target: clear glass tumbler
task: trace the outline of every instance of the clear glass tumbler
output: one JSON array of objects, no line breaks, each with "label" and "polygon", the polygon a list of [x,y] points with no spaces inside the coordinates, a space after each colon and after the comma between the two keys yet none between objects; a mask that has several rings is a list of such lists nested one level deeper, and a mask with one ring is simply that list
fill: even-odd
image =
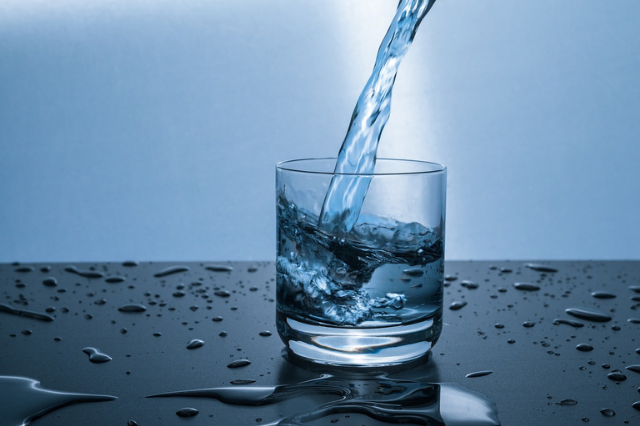
[{"label": "clear glass tumbler", "polygon": [[[377,159],[375,174],[334,174],[335,158],[295,160],[279,163],[276,169],[277,236],[277,329],[290,355],[314,363],[337,366],[370,367],[399,365],[424,358],[440,336],[442,324],[446,179],[446,166],[414,160]],[[341,208],[337,210],[334,196],[333,212],[326,212],[325,198],[330,187],[365,188],[365,198],[343,194]],[[339,221],[345,217],[358,218],[346,228]],[[343,185],[334,185],[339,178]]]}]

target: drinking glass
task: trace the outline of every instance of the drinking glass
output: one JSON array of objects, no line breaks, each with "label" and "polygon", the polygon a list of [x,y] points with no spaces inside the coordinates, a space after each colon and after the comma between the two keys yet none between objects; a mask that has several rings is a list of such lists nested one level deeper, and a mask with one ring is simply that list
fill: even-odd
[{"label": "drinking glass", "polygon": [[[439,337],[442,329],[442,302],[443,298],[446,167],[439,164],[414,160],[378,159],[373,174],[335,174],[335,158],[288,160],[276,165],[277,244],[277,294],[276,317],[278,332],[290,356],[309,362],[334,366],[365,367],[393,366],[424,359]],[[342,194],[338,209],[332,204],[333,212],[326,211],[325,198],[332,187],[349,188],[364,188],[364,198],[353,191]],[[339,221],[346,216],[358,219],[347,227]],[[334,185],[341,179],[343,185]]]}]

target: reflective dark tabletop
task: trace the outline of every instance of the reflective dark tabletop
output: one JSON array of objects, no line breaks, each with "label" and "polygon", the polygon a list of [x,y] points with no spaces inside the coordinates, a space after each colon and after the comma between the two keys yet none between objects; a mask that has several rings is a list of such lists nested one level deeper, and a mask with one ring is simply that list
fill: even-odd
[{"label": "reflective dark tabletop", "polygon": [[[406,422],[420,424],[491,424],[489,420],[465,423],[455,419],[455,413],[479,407],[495,407],[502,425],[640,424],[640,385],[640,261],[559,261],[549,262],[453,261],[445,264],[444,330],[428,361],[410,369],[369,373],[302,368],[282,357],[283,345],[275,328],[275,266],[273,262],[210,262],[164,263],[142,262],[62,264],[0,264],[0,425],[9,425],[26,410],[32,414],[68,404],[32,420],[38,426],[79,424],[102,425],[205,425],[332,424],[354,426]],[[83,397],[62,392],[114,396],[118,399],[82,402]],[[151,395],[206,388],[165,398],[144,398]],[[42,392],[27,378],[40,382],[40,388],[59,392]]]}]

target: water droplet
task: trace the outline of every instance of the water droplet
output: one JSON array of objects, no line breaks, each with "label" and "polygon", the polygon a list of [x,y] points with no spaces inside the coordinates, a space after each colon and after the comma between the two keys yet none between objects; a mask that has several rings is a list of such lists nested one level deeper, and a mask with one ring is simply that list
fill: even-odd
[{"label": "water droplet", "polygon": [[560,319],[554,319],[553,324],[556,325],[562,324],[569,325],[575,328],[580,328],[584,326],[585,325],[581,322],[576,320],[558,318]]},{"label": "water droplet", "polygon": [[47,277],[49,278],[45,278],[42,283],[46,286],[49,287],[53,287],[57,286],[58,282],[56,278],[52,277]]},{"label": "water droplet", "polygon": [[101,278],[105,275],[104,274],[100,272],[92,270],[80,270],[76,268],[78,267],[73,266],[69,266],[64,269],[67,272],[71,273],[87,278]]},{"label": "water droplet", "polygon": [[412,269],[407,269],[403,270],[403,274],[404,274],[411,277],[420,277],[424,275],[424,271],[422,269],[416,268],[410,268]]},{"label": "water droplet", "polygon": [[468,289],[476,289],[480,286],[475,282],[470,280],[462,280],[460,284],[462,286],[467,288]]},{"label": "water droplet", "polygon": [[120,276],[110,276],[105,279],[105,282],[113,284],[117,283],[121,283],[125,281],[126,280],[124,277]]},{"label": "water droplet", "polygon": [[187,407],[187,408],[180,409],[180,410],[176,412],[176,415],[180,417],[187,418],[196,416],[200,412],[196,409]]},{"label": "water droplet", "polygon": [[597,311],[592,309],[582,308],[568,308],[564,310],[567,314],[586,320],[597,322],[609,322],[612,318],[608,315],[602,312]]},{"label": "water droplet", "polygon": [[180,298],[180,297],[184,297],[186,293],[182,291],[177,291],[173,293],[173,297]]},{"label": "water droplet", "polygon": [[523,291],[536,291],[540,290],[540,287],[534,284],[523,282],[518,282],[513,284],[516,289]]},{"label": "water droplet", "polygon": [[[4,401],[0,406],[1,424],[11,426],[29,424],[33,420],[64,406],[74,403],[108,401],[117,399],[116,397],[105,395],[97,395],[74,393],[69,393],[41,388],[39,381],[23,377],[5,376],[0,376],[0,401]],[[10,404],[3,403],[11,400]]]},{"label": "water droplet", "polygon": [[33,332],[31,330],[27,329],[23,330],[20,332],[24,335],[31,335]]},{"label": "water droplet", "polygon": [[231,272],[233,271],[233,267],[224,265],[210,265],[205,267],[205,269],[210,271],[217,272]]},{"label": "water droplet", "polygon": [[186,348],[189,349],[194,349],[199,348],[203,346],[205,342],[203,340],[197,339],[192,339],[188,344]]},{"label": "water droplet", "polygon": [[632,406],[633,408],[640,411],[640,401],[637,401],[632,404]]},{"label": "water droplet", "polygon": [[500,323],[497,323],[493,326],[498,329],[503,329],[505,326],[504,325]]},{"label": "water droplet", "polygon": [[449,307],[450,310],[458,310],[462,308],[467,305],[467,302],[465,301],[455,301],[451,303]]},{"label": "water droplet", "polygon": [[219,291],[215,291],[214,294],[215,295],[219,297],[230,297],[231,295],[231,293],[229,291],[225,290],[217,290]]},{"label": "water droplet", "polygon": [[473,378],[482,377],[493,373],[493,371],[491,370],[483,370],[485,371],[480,371],[469,373],[464,377],[468,378]]},{"label": "water droplet", "polygon": [[513,343],[517,342],[513,339],[509,339],[507,342],[507,343],[511,344],[515,344]]},{"label": "water droplet", "polygon": [[29,266],[22,266],[15,269],[15,272],[24,273],[32,272],[34,269],[33,267]]},{"label": "water droplet", "polygon": [[135,261],[124,261],[122,264],[122,266],[127,267],[135,267],[139,265],[139,262]]},{"label": "water droplet", "polygon": [[590,422],[589,418],[585,417],[581,418],[582,422],[586,422],[584,423]]},{"label": "water droplet", "polygon": [[44,273],[47,273],[51,271],[51,267],[49,266],[44,266],[40,268],[40,271]]},{"label": "water droplet", "polygon": [[212,321],[217,322],[219,322],[223,320],[224,319],[220,316],[216,316],[212,318]]},{"label": "water droplet", "polygon": [[17,309],[5,304],[0,304],[0,312],[3,312],[11,314],[49,322],[54,321],[53,317],[46,314],[36,312],[22,309]]},{"label": "water droplet", "polygon": [[252,266],[247,269],[247,270],[249,273],[253,273],[257,271],[258,269],[258,267],[256,266]]},{"label": "water droplet", "polygon": [[609,299],[616,298],[616,295],[612,293],[601,291],[596,291],[591,293],[591,296],[595,298],[602,299]]},{"label": "water droplet", "polygon": [[640,373],[640,364],[633,364],[635,365],[630,365],[625,367],[626,369],[636,373]]},{"label": "water droplet", "polygon": [[89,360],[93,363],[104,363],[109,361],[113,359],[108,355],[101,352],[97,349],[92,347],[87,347],[82,350],[82,351],[87,354],[89,355]]},{"label": "water droplet", "polygon": [[631,285],[633,286],[629,286],[629,289],[637,293],[640,293],[640,285]]},{"label": "water droplet", "polygon": [[172,266],[163,269],[154,274],[154,277],[164,277],[170,275],[188,271],[190,270],[190,268],[186,266]]},{"label": "water droplet", "polygon": [[251,384],[256,382],[255,380],[239,379],[235,379],[237,380],[232,380],[230,383],[234,385],[244,385]]},{"label": "water droplet", "polygon": [[265,331],[261,331],[259,334],[260,336],[267,337],[272,335],[272,333],[270,331],[266,330]]},{"label": "water droplet", "polygon": [[223,331],[219,333],[219,336],[222,337],[226,337],[228,335],[227,332]]},{"label": "water droplet", "polygon": [[127,426],[138,426],[138,423],[134,420],[130,420],[127,422]]},{"label": "water droplet", "polygon": [[578,401],[571,399],[564,399],[557,403],[556,404],[556,405],[565,406],[573,406],[578,404]]},{"label": "water droplet", "polygon": [[536,263],[526,263],[525,265],[526,267],[536,271],[543,272],[549,272],[553,273],[558,271],[559,270],[555,268],[550,266]]},{"label": "water droplet", "polygon": [[603,409],[599,411],[606,417],[611,417],[615,416],[616,413],[613,410],[609,409]]},{"label": "water droplet", "polygon": [[457,277],[453,275],[445,275],[444,280],[449,282],[457,280]]},{"label": "water droplet", "polygon": [[624,381],[628,378],[623,374],[619,372],[616,371],[609,373],[607,376],[610,380],[618,382]]},{"label": "water droplet", "polygon": [[233,368],[231,369],[244,367],[249,365],[252,363],[247,359],[238,359],[240,360],[236,360],[227,365],[228,368]]},{"label": "water droplet", "polygon": [[138,313],[145,312],[147,308],[143,305],[139,304],[128,304],[130,305],[125,305],[118,308],[118,311],[122,312],[131,313]]},{"label": "water droplet", "polygon": [[525,321],[524,323],[523,321],[523,326],[527,328],[530,328],[535,326],[535,323],[531,321]]},{"label": "water droplet", "polygon": [[162,333],[160,332],[155,332],[154,331],[153,336],[157,337],[161,337],[162,335]]},{"label": "water droplet", "polygon": [[640,318],[629,318],[627,321],[633,324],[640,324]]},{"label": "water droplet", "polygon": [[592,349],[594,348],[590,345],[583,343],[581,343],[575,346],[578,351],[587,352],[594,350]]},{"label": "water droplet", "polygon": [[512,269],[503,267],[501,269],[500,267],[500,272],[503,273],[512,273]]}]

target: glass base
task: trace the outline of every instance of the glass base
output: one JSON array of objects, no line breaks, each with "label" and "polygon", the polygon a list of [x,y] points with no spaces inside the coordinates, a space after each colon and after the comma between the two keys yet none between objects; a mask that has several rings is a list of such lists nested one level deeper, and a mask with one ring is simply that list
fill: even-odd
[{"label": "glass base", "polygon": [[286,316],[278,312],[276,320],[279,334],[286,346],[289,354],[315,364],[343,367],[371,368],[409,364],[427,357],[432,346],[436,343],[441,331],[441,313],[422,321],[397,326],[373,328],[339,327],[304,323]]}]

